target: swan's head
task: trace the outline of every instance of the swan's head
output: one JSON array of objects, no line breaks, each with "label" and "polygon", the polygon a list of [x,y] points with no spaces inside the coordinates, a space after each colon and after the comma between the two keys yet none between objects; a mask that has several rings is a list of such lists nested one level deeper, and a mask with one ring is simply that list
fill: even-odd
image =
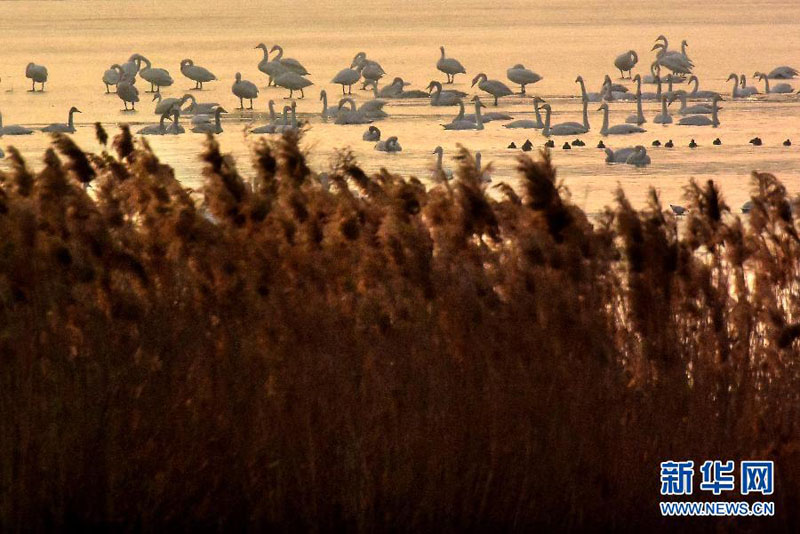
[{"label": "swan's head", "polygon": [[216,114],[218,115],[223,113],[227,114],[228,113],[227,110],[226,110],[220,106],[218,106],[215,111]]},{"label": "swan's head", "polygon": [[74,106],[70,108],[69,112],[70,114],[75,113],[81,113],[81,111],[76,107]]},{"label": "swan's head", "polygon": [[324,89],[320,91],[320,95],[319,100],[322,101],[322,100],[327,98],[327,94],[325,90]]},{"label": "swan's head", "polygon": [[442,88],[442,87],[441,83],[436,81],[431,81],[427,87],[425,88],[431,93],[434,89],[438,89],[440,92]]},{"label": "swan's head", "polygon": [[487,106],[481,102],[480,98],[476,95],[477,96],[473,97],[472,102],[475,103],[477,107],[481,107],[485,108]]},{"label": "swan's head", "polygon": [[512,69],[525,69],[525,68],[523,64],[517,64],[513,66]]},{"label": "swan's head", "polygon": [[242,76],[240,72],[238,72],[235,74],[235,78],[236,82],[240,82],[242,78]]},{"label": "swan's head", "polygon": [[608,111],[608,105],[607,103],[603,103],[598,109],[597,111]]},{"label": "swan's head", "polygon": [[372,133],[376,133],[380,134],[380,130],[375,126],[369,126],[368,131]]},{"label": "swan's head", "polygon": [[633,79],[634,82],[641,82],[641,75],[639,74],[637,74]]},{"label": "swan's head", "polygon": [[578,75],[576,78],[575,83],[582,83],[584,80],[581,75]]},{"label": "swan's head", "polygon": [[182,59],[180,63],[181,67],[189,66],[193,66],[194,65],[193,60],[189,59]]},{"label": "swan's head", "polygon": [[536,96],[535,96],[533,100],[534,105],[543,103],[546,101],[541,98],[542,97]]},{"label": "swan's head", "polygon": [[259,43],[258,45],[253,48],[256,49],[261,49],[266,52],[267,52],[267,46],[263,43]]},{"label": "swan's head", "polygon": [[440,50],[443,55],[445,52],[445,48],[444,46],[440,46]]},{"label": "swan's head", "polygon": [[488,79],[487,75],[484,73],[480,73],[473,78],[471,86],[474,87],[476,84]]},{"label": "swan's head", "polygon": [[682,46],[683,47],[687,47],[688,49],[688,44],[687,40],[683,40],[681,44]]},{"label": "swan's head", "polygon": [[162,95],[159,93],[161,92],[155,92],[153,96],[152,102],[157,100],[160,102],[162,99]]},{"label": "swan's head", "polygon": [[662,34],[656,38],[656,41],[662,41],[665,43],[667,43],[668,42],[666,37]]},{"label": "swan's head", "polygon": [[367,56],[365,52],[360,52],[358,53],[357,53],[353,60],[352,60],[350,68],[354,68],[354,67],[362,65],[365,61]]},{"label": "swan's head", "polygon": [[738,77],[735,73],[731,73],[727,79],[726,81],[734,80],[738,82]]},{"label": "swan's head", "polygon": [[438,155],[443,155],[443,149],[441,146],[437,146],[432,153]]},{"label": "swan's head", "polygon": [[651,51],[662,50],[664,49],[664,45],[661,43],[656,43],[651,49]]},{"label": "swan's head", "polygon": [[544,105],[543,103],[542,109],[548,112],[552,111],[551,110],[551,106],[547,103],[545,103]]},{"label": "swan's head", "polygon": [[698,82],[699,84],[699,80],[696,75],[691,75],[688,79],[688,81],[689,83],[694,82]]},{"label": "swan's head", "polygon": [[756,78],[763,80],[763,79],[767,78],[767,75],[758,71],[754,73],[753,77]]},{"label": "swan's head", "polygon": [[274,46],[270,49],[270,52],[274,52],[278,50],[283,50],[281,46],[277,44],[276,45],[272,45]]}]

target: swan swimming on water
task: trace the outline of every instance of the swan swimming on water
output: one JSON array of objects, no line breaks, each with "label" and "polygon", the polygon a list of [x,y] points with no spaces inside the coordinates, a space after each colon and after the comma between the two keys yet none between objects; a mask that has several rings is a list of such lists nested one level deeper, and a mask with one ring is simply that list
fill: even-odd
[{"label": "swan swimming on water", "polygon": [[606,155],[605,162],[608,163],[623,163],[627,162],[629,156],[631,156],[635,151],[635,147],[629,147],[623,148],[616,150],[606,147],[604,151]]},{"label": "swan swimming on water", "polygon": [[612,135],[623,135],[646,132],[646,130],[636,125],[624,123],[623,124],[619,124],[609,127],[609,108],[607,103],[603,103],[598,109],[598,111],[603,111],[604,114],[603,123],[599,133],[603,136]]},{"label": "swan swimming on water", "polygon": [[[576,135],[583,134],[588,132],[587,124],[582,125],[574,122],[559,123],[551,126],[551,108],[549,104],[545,103],[542,108],[545,112],[545,122],[542,131],[542,133],[545,137],[567,135]],[[588,123],[588,116],[584,116],[585,119]]]},{"label": "swan swimming on water", "polygon": [[443,149],[441,146],[437,146],[432,153],[437,156],[436,163],[432,175],[432,179],[436,182],[444,182],[452,179],[453,175],[452,170],[443,168]]},{"label": "swan swimming on water", "polygon": [[681,90],[675,92],[670,99],[670,105],[675,99],[680,99],[681,103],[681,107],[677,114],[683,115],[706,114],[711,114],[713,106],[705,103],[695,104],[691,106],[688,106],[687,99],[687,95],[686,91]]},{"label": "swan swimming on water", "polygon": [[0,136],[7,135],[28,135],[33,133],[33,130],[19,125],[9,125],[3,126],[2,113],[0,113]]},{"label": "swan swimming on water", "polygon": [[480,110],[484,106],[477,95],[473,99],[475,110],[476,121],[475,122],[462,118],[464,113],[464,104],[461,102],[458,103],[460,110],[459,115],[450,123],[442,126],[447,130],[484,130],[484,125]]},{"label": "swan swimming on water", "polygon": [[329,107],[328,104],[327,92],[324,89],[320,91],[320,100],[323,104],[323,108],[321,114],[323,119],[336,117],[339,111],[339,107]]},{"label": "swan swimming on water", "polygon": [[370,141],[374,142],[379,141],[381,137],[381,133],[380,129],[375,126],[369,126],[368,130],[363,134],[362,139],[365,141]]},{"label": "swan swimming on water", "polygon": [[443,91],[441,82],[435,81],[431,81],[427,88],[431,91],[430,104],[432,106],[449,106],[456,105],[460,102],[462,97],[457,92],[447,91]]},{"label": "swan swimming on water", "polygon": [[454,83],[454,78],[456,74],[466,74],[466,70],[459,61],[453,58],[447,58],[445,55],[445,50],[444,46],[440,46],[441,56],[436,65],[436,68],[447,75],[447,79],[446,83],[450,84]]},{"label": "swan swimming on water", "polygon": [[473,78],[472,83],[473,88],[477,84],[481,90],[488,93],[494,97],[494,105],[498,106],[498,99],[501,97],[512,95],[513,93],[506,85],[498,80],[490,80],[485,73],[480,73]]},{"label": "swan swimming on water", "polygon": [[624,78],[624,72],[629,72],[629,79],[632,75],[632,70],[638,62],[638,54],[633,50],[629,50],[616,57],[614,64],[621,74],[621,78]]},{"label": "swan swimming on water", "polygon": [[44,86],[48,78],[48,72],[45,66],[35,64],[32,62],[26,66],[25,76],[32,80],[32,89],[28,92],[36,92],[35,86],[37,82],[41,84],[41,88],[40,92],[44,92]]},{"label": "swan swimming on water", "polygon": [[535,120],[527,119],[518,120],[502,125],[506,128],[517,129],[539,129],[543,128],[544,124],[542,120],[539,108],[539,104],[544,103],[544,100],[537,96],[533,99],[534,111],[536,118]]},{"label": "swan swimming on water", "polygon": [[[373,122],[373,120],[366,116],[365,112],[356,109],[355,101],[352,98],[348,97],[340,100],[338,105],[339,109],[338,113],[335,119],[334,123],[338,125],[367,124]],[[350,109],[345,108],[345,104],[350,104]]]},{"label": "swan swimming on water", "polygon": [[633,165],[637,167],[643,167],[651,163],[651,159],[647,152],[646,148],[641,145],[636,145],[634,149],[633,153],[626,158],[625,163],[629,165]]},{"label": "swan swimming on water", "polygon": [[68,113],[68,123],[53,123],[41,129],[43,132],[56,133],[74,133],[76,130],[74,124],[74,113],[81,113],[81,111],[77,108],[73,106],[70,109]]},{"label": "swan swimming on water", "polygon": [[740,80],[739,76],[734,73],[731,73],[726,81],[734,81],[732,92],[732,98],[746,98],[752,95],[753,93],[744,89],[740,88]]},{"label": "swan swimming on water", "polygon": [[180,70],[183,75],[196,83],[196,86],[192,89],[199,90],[203,90],[203,84],[212,81],[217,80],[217,77],[207,69],[203,67],[195,65],[192,59],[183,59],[180,64]]},{"label": "swan swimming on water", "polygon": [[749,96],[753,95],[758,94],[758,89],[753,86],[747,86],[746,82],[746,78],[745,74],[740,74],[740,90]]},{"label": "swan swimming on water", "polygon": [[526,68],[521,64],[517,64],[507,70],[507,76],[509,80],[516,84],[519,84],[521,88],[520,94],[526,94],[526,85],[530,84],[534,84],[541,80],[542,76]]},{"label": "swan swimming on water", "polygon": [[402,151],[402,146],[398,143],[398,139],[396,136],[392,136],[383,141],[378,141],[375,145],[374,149],[378,151],[389,152],[398,152]]},{"label": "swan swimming on water", "polygon": [[637,110],[636,114],[630,116],[626,119],[626,123],[640,125],[646,122],[646,119],[643,113],[641,85],[640,77],[637,73],[637,81],[636,100]]},{"label": "swan swimming on water", "polygon": [[221,124],[221,113],[227,113],[227,111],[221,107],[217,107],[214,113],[214,123],[206,123],[197,125],[191,129],[192,132],[197,133],[206,133],[219,134],[223,132]]},{"label": "swan swimming on water", "polygon": [[259,91],[255,84],[247,80],[242,80],[242,75],[238,71],[235,75],[235,81],[232,87],[232,91],[235,96],[239,98],[240,102],[240,107],[237,109],[244,110],[243,100],[247,98],[250,102],[250,107],[247,109],[253,109],[253,100],[258,97]]},{"label": "swan swimming on water", "polygon": [[711,99],[716,96],[720,96],[719,93],[712,91],[703,91],[699,90],[699,78],[695,75],[691,75],[688,80],[690,83],[694,81],[694,85],[693,90],[688,94],[693,98]]},{"label": "swan swimming on water", "polygon": [[[270,122],[265,125],[251,129],[249,133],[260,134],[270,134],[275,133],[276,126],[278,125],[277,119],[274,108],[274,101],[269,99],[268,106],[268,110],[270,114]],[[325,101],[327,102],[327,98]]]},{"label": "swan swimming on water", "polygon": [[136,133],[139,135],[164,135],[166,132],[165,120],[170,116],[172,110],[168,109],[162,113],[160,118],[159,123],[146,126],[139,129]]},{"label": "swan swimming on water", "polygon": [[710,118],[705,115],[692,115],[681,118],[677,124],[684,126],[711,126],[715,128],[719,126],[720,123],[718,117],[718,103],[722,98],[718,96],[712,99],[712,113]]},{"label": "swan swimming on water", "polygon": [[800,74],[797,70],[791,67],[787,66],[781,66],[777,67],[768,73],[768,78],[773,79],[791,79]]},{"label": "swan swimming on water", "polygon": [[176,106],[180,108],[188,101],[193,98],[191,95],[187,94],[180,98],[171,97],[169,98],[162,98],[160,91],[153,94],[153,101],[158,101],[154,111],[156,115],[160,115]]},{"label": "swan swimming on water", "polygon": [[779,83],[770,88],[769,77],[765,74],[757,72],[753,76],[765,82],[765,94],[780,94],[793,93],[794,89],[787,83]]},{"label": "swan swimming on water", "polygon": [[575,82],[580,84],[581,94],[582,100],[590,102],[598,102],[602,100],[605,92],[597,93],[587,93],[584,80],[580,75],[576,78]]}]

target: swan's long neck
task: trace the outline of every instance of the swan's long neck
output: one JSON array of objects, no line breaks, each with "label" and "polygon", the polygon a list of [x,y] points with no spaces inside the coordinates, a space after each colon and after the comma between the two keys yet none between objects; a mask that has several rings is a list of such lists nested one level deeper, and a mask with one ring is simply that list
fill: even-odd
[{"label": "swan's long neck", "polygon": [[769,82],[768,78],[765,76],[763,76],[763,79],[765,83],[765,93],[770,93],[770,89]]},{"label": "swan's long neck", "polygon": [[694,86],[691,94],[694,95],[696,95],[699,89],[699,79],[695,77],[693,81],[694,81]]},{"label": "swan's long neck", "polygon": [[714,127],[715,127],[719,125],[718,113],[718,100],[714,99],[712,103],[712,123]]},{"label": "swan's long neck", "polygon": [[3,124],[2,119],[2,115],[0,112],[0,128],[4,127],[1,125]]},{"label": "swan's long neck", "polygon": [[215,115],[215,124],[218,130],[219,129],[221,128],[221,109],[217,108]]},{"label": "swan's long neck", "polygon": [[453,122],[463,120],[465,113],[465,109],[464,104],[460,101],[458,102],[459,110],[457,117],[453,120],[455,121]]},{"label": "swan's long neck", "polygon": [[297,130],[298,122],[297,124],[296,112],[294,107],[292,107],[291,110],[291,119],[292,127]]},{"label": "swan's long neck", "polygon": [[475,101],[475,111],[476,117],[477,129],[482,130],[484,125],[483,124],[481,112],[481,106],[479,101]]},{"label": "swan's long neck", "polygon": [[642,104],[642,98],[641,91],[637,89],[637,120],[641,123],[645,122],[644,121],[643,109]]},{"label": "swan's long neck", "polygon": [[656,98],[660,98],[662,94],[662,84],[660,76],[656,76],[657,85],[657,89]]},{"label": "swan's long neck", "polygon": [[274,48],[276,48],[278,52],[278,54],[275,58],[274,61],[278,61],[281,59],[282,59],[283,54],[283,50],[281,46],[277,45],[276,44]]},{"label": "swan's long neck", "polygon": [[604,111],[604,115],[602,127],[600,131],[601,135],[605,135],[607,133],[609,124],[609,112],[608,107],[604,107],[603,110]]},{"label": "swan's long neck", "polygon": [[680,111],[683,112],[686,110],[687,106],[687,97],[685,93],[680,93],[679,97],[681,101],[681,106]]},{"label": "swan's long neck", "polygon": [[589,124],[588,111],[588,101],[584,99],[583,104],[583,123],[584,127],[588,133],[590,128]]},{"label": "swan's long neck", "polygon": [[268,62],[269,60],[269,54],[268,50],[266,46],[262,47],[259,48],[262,48],[263,55],[262,62]]},{"label": "swan's long neck", "polygon": [[438,171],[442,172],[443,170],[443,151],[437,151],[437,160],[436,167]]},{"label": "swan's long neck", "polygon": [[441,53],[441,59],[445,59],[445,51],[444,47],[441,47],[440,51]]},{"label": "swan's long neck", "polygon": [[[270,120],[274,123],[276,119],[276,116],[274,108],[274,103],[271,99],[268,104],[268,106],[270,114]],[[323,96],[323,102],[324,108],[323,112],[326,111],[327,107],[327,96],[325,93]]]},{"label": "swan's long neck", "polygon": [[74,111],[72,110],[70,110],[68,117],[68,124],[71,130],[72,129],[74,128]]},{"label": "swan's long neck", "polygon": [[737,95],[737,90],[739,85],[739,81],[738,76],[734,75],[733,77],[734,81],[734,83],[732,91],[732,97],[735,98],[739,95]]},{"label": "swan's long neck", "polygon": [[538,123],[538,124],[542,124],[541,114],[540,113],[539,106],[539,102],[538,100],[534,102],[534,108],[536,119]]},{"label": "swan's long neck", "polygon": [[[328,109],[328,107],[327,94],[323,92],[321,96],[322,96],[323,108],[323,115],[325,115]],[[274,113],[273,104],[271,100],[269,104],[270,105],[270,109],[272,120],[274,120]]]},{"label": "swan's long neck", "polygon": [[581,92],[583,100],[587,100],[587,94],[584,81],[582,80],[584,79],[580,79],[579,82],[581,90]]},{"label": "swan's long neck", "polygon": [[661,112],[662,116],[666,117],[668,113],[667,107],[666,96],[662,96],[661,99]]},{"label": "swan's long neck", "polygon": [[543,136],[548,137],[550,132],[551,114],[551,109],[549,108],[545,108],[545,121],[543,131]]}]

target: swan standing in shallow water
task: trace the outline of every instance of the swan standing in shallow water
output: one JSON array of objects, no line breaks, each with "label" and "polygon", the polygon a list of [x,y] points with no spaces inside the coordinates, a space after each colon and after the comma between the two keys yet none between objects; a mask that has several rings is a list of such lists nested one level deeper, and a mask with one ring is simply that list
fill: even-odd
[{"label": "swan standing in shallow water", "polygon": [[609,127],[609,108],[607,103],[603,103],[597,111],[603,111],[604,114],[603,123],[599,133],[603,136],[612,135],[623,135],[646,132],[646,130],[636,125],[624,123]]},{"label": "swan standing in shallow water", "polygon": [[718,103],[722,98],[718,96],[712,99],[712,111],[711,118],[705,115],[692,115],[682,118],[678,121],[678,125],[687,126],[711,126],[715,128],[719,126],[720,123],[718,117]]},{"label": "swan standing in shallow water", "polygon": [[151,88],[150,93],[154,93],[158,91],[163,87],[167,87],[172,85],[174,81],[167,70],[160,68],[152,68],[152,65],[149,59],[137,53],[136,60],[140,66],[142,61],[147,65],[143,68],[139,67],[139,76],[143,79],[151,84]]},{"label": "swan standing in shallow water", "polygon": [[472,81],[472,88],[477,84],[480,89],[485,92],[488,93],[494,97],[494,105],[498,106],[498,98],[514,94],[506,85],[498,80],[490,80],[485,73],[479,73]]},{"label": "swan standing in shallow water", "polygon": [[198,133],[206,133],[219,134],[223,132],[221,124],[221,114],[228,112],[221,107],[217,107],[214,114],[214,123],[209,123],[199,124],[192,128],[191,132]]},{"label": "swan standing in shallow water", "polygon": [[275,44],[271,49],[270,52],[278,51],[278,54],[273,61],[279,62],[290,71],[302,76],[308,75],[309,73],[305,68],[298,60],[291,58],[283,58],[283,48],[279,45]]},{"label": "swan standing in shallow water", "polygon": [[368,130],[363,134],[362,139],[365,141],[369,141],[374,142],[379,141],[381,137],[381,133],[380,129],[375,126],[369,126]]},{"label": "swan standing in shallow water", "polygon": [[187,94],[180,98],[171,97],[169,98],[162,98],[160,91],[153,94],[153,101],[158,101],[154,111],[156,115],[160,115],[176,106],[180,108],[188,101],[193,98],[192,96]]},{"label": "swan standing in shallow water", "polygon": [[242,80],[241,73],[237,72],[235,76],[235,81],[232,87],[232,91],[235,96],[239,98],[240,102],[240,107],[237,109],[244,110],[243,100],[247,98],[250,102],[250,105],[248,109],[253,109],[253,100],[258,97],[259,91],[255,84],[247,80]]},{"label": "swan standing in shallow water", "polygon": [[288,70],[280,61],[270,61],[269,56],[269,51],[267,47],[264,43],[259,43],[254,49],[261,49],[263,53],[262,59],[257,66],[259,70],[268,76],[268,87],[273,85],[274,78]]},{"label": "swan standing in shallow water", "polygon": [[638,62],[638,54],[633,50],[629,50],[616,57],[614,64],[621,74],[621,78],[624,79],[624,72],[629,72],[629,79],[632,75],[632,70]]},{"label": "swan standing in shallow water", "polygon": [[41,88],[40,92],[44,92],[44,86],[48,78],[47,67],[30,62],[26,67],[25,76],[32,80],[32,89],[28,92],[36,92],[35,86],[37,82],[41,84]]},{"label": "swan standing in shallow water", "polygon": [[398,143],[398,139],[395,135],[383,141],[377,142],[374,148],[378,151],[389,152],[398,152],[402,151],[402,146]]},{"label": "swan standing in shallow water", "polygon": [[794,89],[787,83],[779,83],[770,88],[769,79],[767,75],[759,72],[756,72],[753,76],[765,82],[765,94],[780,94],[793,93]]},{"label": "swan standing in shallow water", "polygon": [[450,84],[454,83],[454,78],[456,74],[466,74],[466,70],[459,61],[453,58],[447,58],[445,55],[445,50],[444,46],[440,46],[441,56],[436,65],[436,68],[447,75],[447,79],[446,83]]},{"label": "swan standing in shallow water", "polygon": [[582,125],[574,122],[568,122],[556,124],[551,126],[551,108],[549,104],[544,104],[542,108],[545,112],[545,122],[542,131],[542,133],[545,137],[567,135],[577,135],[587,133],[589,129],[588,126],[588,113],[584,115],[584,119],[587,123]]},{"label": "swan standing in shallow water", "polygon": [[276,77],[274,80],[275,85],[290,90],[290,95],[286,98],[290,99],[293,98],[293,93],[298,90],[302,93],[300,98],[304,98],[304,88],[313,85],[313,82],[305,78],[301,75],[294,71],[288,69],[288,71]]},{"label": "swan standing in shallow water", "polygon": [[119,71],[112,67],[106,70],[103,75],[102,80],[106,87],[106,94],[111,94],[110,86],[116,86],[120,79]]},{"label": "swan standing in shallow water", "polygon": [[367,86],[372,83],[378,84],[377,83],[386,73],[379,63],[375,61],[367,59],[367,56],[365,52],[358,52],[351,63],[351,68],[356,68],[364,79],[362,89],[366,89]]},{"label": "swan standing in shallow water", "polygon": [[7,135],[28,135],[33,133],[33,130],[19,125],[11,125],[3,126],[2,113],[0,113],[0,136]]},{"label": "swan standing in shallow water", "polygon": [[433,152],[437,157],[435,166],[432,175],[432,179],[436,182],[444,182],[452,179],[453,175],[452,170],[443,168],[443,149],[441,146],[437,146]]},{"label": "swan standing in shallow water", "polygon": [[70,108],[68,115],[68,123],[53,123],[41,129],[43,132],[58,133],[74,133],[76,130],[74,124],[74,113],[81,113],[81,111],[74,106]]},{"label": "swan standing in shallow water", "polygon": [[131,103],[132,107],[131,111],[135,111],[135,103],[139,101],[139,90],[134,86],[135,78],[130,78],[124,74],[124,71],[120,65],[116,64],[111,67],[118,70],[119,74],[119,80],[116,93],[119,98],[124,102],[124,111],[129,111],[127,107],[128,103]]},{"label": "swan standing in shallow water", "polygon": [[539,108],[539,104],[544,103],[544,100],[537,96],[533,99],[534,110],[536,118],[535,120],[527,119],[517,120],[503,125],[503,127],[513,129],[539,129],[543,128],[544,124],[542,120]]},{"label": "swan standing in shallow water", "polygon": [[217,80],[217,77],[207,69],[203,67],[195,65],[192,59],[183,59],[180,64],[180,70],[183,75],[196,83],[196,86],[192,89],[199,90],[203,90],[203,84],[212,81]]},{"label": "swan standing in shallow water", "polygon": [[542,79],[540,75],[526,68],[521,64],[517,64],[507,70],[507,76],[510,81],[516,84],[519,84],[521,88],[520,94],[525,95],[526,93],[526,85],[536,83]]}]

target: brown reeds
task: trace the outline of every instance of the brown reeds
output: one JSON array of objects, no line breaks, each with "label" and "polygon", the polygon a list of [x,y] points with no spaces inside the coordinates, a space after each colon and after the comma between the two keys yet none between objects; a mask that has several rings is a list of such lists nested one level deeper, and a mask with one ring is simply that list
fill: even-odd
[{"label": "brown reeds", "polygon": [[[753,210],[745,222],[730,213],[715,183],[688,185],[690,212],[684,223],[665,213],[655,193],[646,210],[636,211],[620,190],[616,205],[593,222],[564,195],[549,157],[518,159],[523,187],[488,194],[466,149],[461,151],[456,181],[427,190],[420,182],[385,171],[368,177],[348,152],[322,177],[308,168],[297,135],[255,145],[255,184],[247,184],[213,138],[206,143],[205,186],[199,198],[184,188],[144,143],[124,129],[112,142],[116,154],[85,154],[66,136],[53,140],[65,163],[50,149],[41,172],[30,172],[17,151],[9,149],[10,168],[0,178],[0,531],[106,528],[112,530],[329,530],[392,531],[671,529],[797,531],[800,526],[800,377],[797,364],[800,330],[800,243],[788,193],[772,175],[754,174]],[[773,459],[776,466],[776,518],[682,523],[658,516],[659,462],[670,459]]]}]

